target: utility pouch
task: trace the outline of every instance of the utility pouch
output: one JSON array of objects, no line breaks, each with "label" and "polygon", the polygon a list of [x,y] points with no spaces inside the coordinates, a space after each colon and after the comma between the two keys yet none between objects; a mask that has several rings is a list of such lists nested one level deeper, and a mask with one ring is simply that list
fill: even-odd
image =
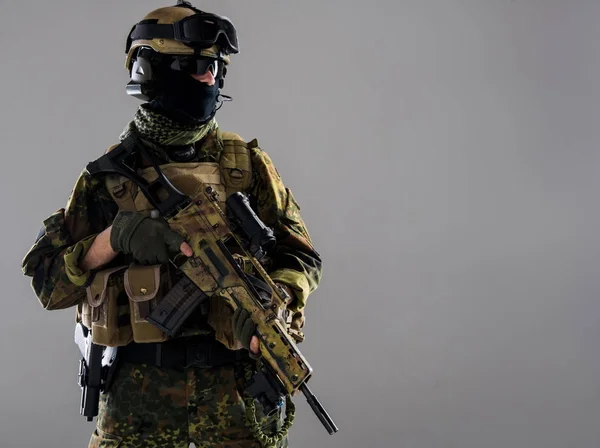
[{"label": "utility pouch", "polygon": [[123,320],[121,316],[123,309],[127,304],[126,298],[123,297],[123,276],[120,272],[128,266],[120,266],[97,272],[92,282],[86,287],[87,301],[82,304],[82,323],[92,331],[92,342],[99,345],[110,346],[124,346],[133,340],[131,325],[123,325]]},{"label": "utility pouch", "polygon": [[162,342],[168,339],[168,335],[164,332],[146,320],[169,289],[169,284],[168,276],[163,272],[167,270],[165,265],[132,265],[126,271],[124,277],[124,288],[129,299],[130,307],[131,326],[133,334],[133,340],[138,343],[151,342]]}]

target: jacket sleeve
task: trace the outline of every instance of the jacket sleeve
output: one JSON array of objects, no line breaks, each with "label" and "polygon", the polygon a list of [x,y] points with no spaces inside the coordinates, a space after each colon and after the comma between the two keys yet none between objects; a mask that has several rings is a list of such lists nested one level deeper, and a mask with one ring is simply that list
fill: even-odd
[{"label": "jacket sleeve", "polygon": [[295,299],[287,306],[293,315],[293,325],[298,331],[304,324],[304,309],[306,305],[308,296],[318,287],[322,273],[322,263],[320,255],[314,248],[305,224],[300,214],[300,208],[291,191],[284,184],[271,159],[266,152],[258,148],[250,148],[252,161],[253,177],[250,193],[255,210],[259,218],[268,226],[273,228],[278,243],[272,255],[273,266],[269,273],[274,281],[288,286],[294,291]]},{"label": "jacket sleeve", "polygon": [[79,176],[65,207],[58,210],[46,219],[35,242],[22,261],[22,270],[25,275],[32,277],[31,285],[42,306],[47,310],[63,309],[77,305],[85,296],[85,285],[91,273],[79,269],[79,264],[85,256],[97,234],[104,230],[112,221],[117,210],[117,206],[110,196],[103,182],[92,177],[84,170]]}]

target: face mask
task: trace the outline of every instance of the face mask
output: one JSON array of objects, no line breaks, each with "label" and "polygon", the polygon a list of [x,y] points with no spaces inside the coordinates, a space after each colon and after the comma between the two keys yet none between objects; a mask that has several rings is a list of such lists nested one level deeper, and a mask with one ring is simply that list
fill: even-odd
[{"label": "face mask", "polygon": [[188,121],[198,124],[208,122],[214,115],[216,111],[219,92],[219,79],[215,80],[215,84],[211,86],[196,80],[186,73],[172,70],[166,70],[160,81],[157,95],[155,99],[166,112],[171,112],[173,115],[186,117]]}]

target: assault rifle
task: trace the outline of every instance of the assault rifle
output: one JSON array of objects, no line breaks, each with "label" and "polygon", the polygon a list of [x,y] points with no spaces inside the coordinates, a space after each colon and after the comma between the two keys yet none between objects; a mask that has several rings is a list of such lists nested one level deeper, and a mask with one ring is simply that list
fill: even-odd
[{"label": "assault rifle", "polygon": [[[287,293],[271,279],[258,260],[275,242],[275,238],[253,212],[242,194],[233,194],[227,200],[228,209],[234,214],[228,218],[219,205],[217,193],[209,186],[205,186],[191,198],[177,189],[161,171],[156,157],[142,145],[135,136],[129,135],[113,150],[87,165],[86,169],[92,175],[104,173],[123,176],[133,181],[172,229],[184,236],[194,252],[190,258],[179,254],[171,262],[185,275],[162,300],[147,320],[170,335],[174,336],[185,320],[198,305],[207,298],[216,295],[228,300],[236,306],[248,310],[257,326],[257,335],[260,341],[260,366],[247,391],[268,410],[277,406],[282,397],[302,392],[314,412],[331,435],[339,430],[307,385],[313,370],[298,348],[277,312],[286,306]],[[133,169],[135,158],[140,155],[150,161],[157,175],[156,181],[148,182]],[[251,262],[258,276],[247,275],[234,258],[233,253],[245,255]]]}]

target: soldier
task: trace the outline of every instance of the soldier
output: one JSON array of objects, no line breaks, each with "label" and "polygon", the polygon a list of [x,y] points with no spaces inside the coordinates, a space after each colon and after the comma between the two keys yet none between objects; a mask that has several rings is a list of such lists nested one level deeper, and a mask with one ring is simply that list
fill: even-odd
[{"label": "soldier", "polygon": [[[131,179],[116,175],[93,176],[83,169],[66,204],[44,221],[40,234],[23,261],[23,272],[32,278],[32,286],[43,308],[52,310],[75,307],[77,322],[90,329],[94,342],[107,347],[118,347],[116,369],[100,398],[97,423],[89,447],[187,447],[192,442],[198,447],[233,447],[288,446],[286,414],[291,414],[284,404],[266,416],[259,403],[243,393],[249,375],[256,369],[259,345],[251,317],[213,296],[192,312],[175,338],[167,335],[144,319],[182,275],[169,261],[179,253],[190,257],[193,251],[183,237],[169,228],[163,219],[155,219],[152,205]],[[131,78],[126,93],[144,101],[119,138],[121,142],[134,135],[157,160],[168,179],[184,193],[191,196],[201,183],[213,186],[224,209],[224,199],[236,191],[245,193],[258,217],[274,231],[277,243],[262,263],[274,281],[286,290],[289,298],[281,313],[293,338],[301,343],[306,299],[318,286],[321,275],[321,258],[314,249],[292,192],[285,187],[268,154],[259,148],[257,139],[247,142],[237,134],[221,131],[214,117],[225,97],[221,94],[231,55],[239,52],[236,30],[228,18],[197,10],[190,3],[179,0],[177,5],[156,9],[133,27],[126,41],[126,66]],[[130,163],[135,171],[149,181],[154,173],[147,158],[137,157]],[[251,274],[252,268],[240,257],[236,260]],[[256,409],[256,420],[247,417],[250,406]]]}]

